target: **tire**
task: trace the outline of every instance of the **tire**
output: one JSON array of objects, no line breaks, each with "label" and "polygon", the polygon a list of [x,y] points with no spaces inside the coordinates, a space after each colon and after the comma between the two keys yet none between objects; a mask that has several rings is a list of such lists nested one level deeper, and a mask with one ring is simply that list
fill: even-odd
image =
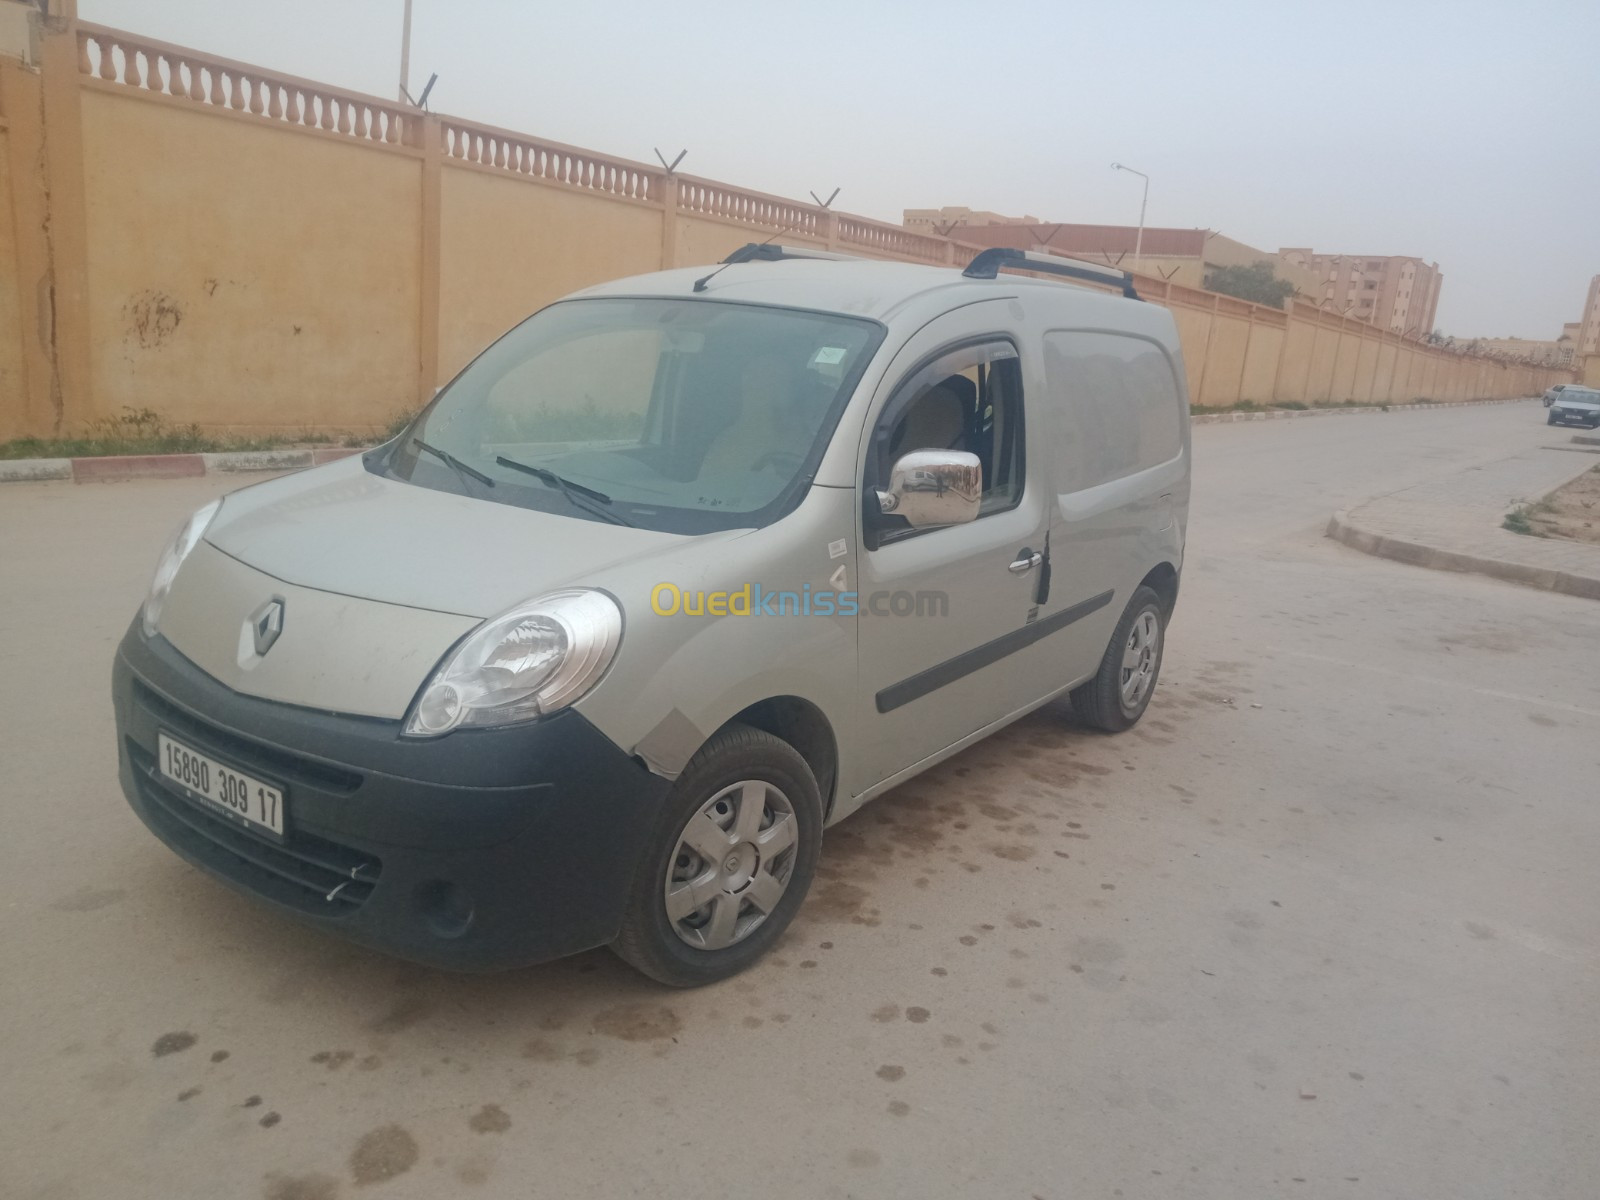
[{"label": "tire", "polygon": [[1557,416],[1552,410],[1547,417],[1547,424],[1552,426],[1558,424]]},{"label": "tire", "polygon": [[[1137,723],[1146,709],[1157,684],[1164,648],[1167,611],[1158,593],[1144,585],[1135,591],[1117,625],[1095,677],[1070,692],[1074,712],[1088,725],[1109,732],[1123,732]],[[1131,679],[1124,676],[1125,669],[1137,671],[1142,680],[1142,687],[1124,690]],[[1153,617],[1153,626],[1145,621],[1146,615]],[[1153,627],[1153,647],[1149,642]]]},{"label": "tire", "polygon": [[[778,940],[802,903],[812,881],[820,852],[823,814],[817,782],[805,761],[789,744],[767,732],[737,724],[723,729],[694,756],[670,791],[635,876],[623,925],[611,949],[643,974],[670,987],[696,987],[725,979],[749,967]],[[669,891],[678,898],[669,914]],[[787,822],[787,834],[773,833]]]}]

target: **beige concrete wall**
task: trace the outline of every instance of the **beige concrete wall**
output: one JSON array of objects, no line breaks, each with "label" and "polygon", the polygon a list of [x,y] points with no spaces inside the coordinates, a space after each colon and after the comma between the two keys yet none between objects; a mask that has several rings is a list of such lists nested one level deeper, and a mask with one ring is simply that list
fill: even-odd
[{"label": "beige concrete wall", "polygon": [[1338,332],[1319,322],[1315,328],[1314,339],[1307,366],[1306,403],[1326,403],[1332,399],[1335,389],[1334,381],[1336,353],[1341,341]]},{"label": "beige concrete wall", "polygon": [[446,163],[442,175],[438,317],[440,332],[439,383],[447,381],[478,352],[531,312],[572,291],[622,276],[661,269],[663,215],[660,209],[620,199],[598,197],[472,167]]},{"label": "beige concrete wall", "polygon": [[[894,226],[487,126],[436,116],[125,33],[72,22],[40,38],[39,70],[0,63],[0,434],[70,433],[128,406],[215,430],[349,429],[381,425],[424,400],[483,346],[544,303],[589,284],[672,265],[712,264],[743,243],[771,238],[908,261],[961,264],[978,248]],[[1468,397],[1542,388],[1565,374],[1487,368],[1294,303],[1282,314],[1152,274],[1156,259],[1135,280],[1143,298],[1171,309],[1185,350],[1192,401],[1212,404]]]},{"label": "beige concrete wall", "polygon": [[1356,372],[1360,351],[1360,332],[1356,330],[1344,330],[1341,335],[1336,335],[1335,355],[1332,380],[1329,396],[1330,400],[1356,399]]},{"label": "beige concrete wall", "polygon": [[1377,338],[1364,336],[1359,343],[1358,354],[1355,370],[1355,377],[1351,393],[1352,398],[1364,403],[1383,398],[1376,395],[1376,371],[1380,345]]},{"label": "beige concrete wall", "polygon": [[155,409],[173,423],[293,430],[309,427],[380,425],[413,405],[418,358],[420,165],[417,156],[288,132],[183,105],[89,90],[82,103],[94,409],[103,417],[127,407]]},{"label": "beige concrete wall", "polygon": [[1184,356],[1191,403],[1199,403],[1200,392],[1203,382],[1200,369],[1205,357],[1205,346],[1211,323],[1211,314],[1207,310],[1175,306],[1171,310],[1179,335]]},{"label": "beige concrete wall", "polygon": [[1254,324],[1250,330],[1248,347],[1238,399],[1264,405],[1274,398],[1274,387],[1287,332],[1285,327],[1268,324]]},{"label": "beige concrete wall", "polygon": [[26,389],[23,337],[24,333],[20,297],[22,283],[15,231],[15,214],[12,200],[11,147],[8,124],[0,114],[0,441],[16,438],[26,433],[22,400]]},{"label": "beige concrete wall", "polygon": [[1313,323],[1291,317],[1285,327],[1281,344],[1282,357],[1276,368],[1273,398],[1282,401],[1310,403],[1310,365],[1316,337],[1316,327]]},{"label": "beige concrete wall", "polygon": [[1394,375],[1397,347],[1395,343],[1386,339],[1378,342],[1373,367],[1372,398],[1381,402],[1391,402],[1395,401],[1394,388]]},{"label": "beige concrete wall", "polygon": [[[675,265],[708,265],[718,263],[731,252],[753,240],[765,240],[754,236],[755,226],[691,216],[680,215],[676,219],[677,235]],[[827,245],[822,239],[786,234],[780,240],[789,245],[806,245],[823,248]]]},{"label": "beige concrete wall", "polygon": [[1209,346],[1203,349],[1204,380],[1199,403],[1216,406],[1232,405],[1241,398],[1246,352],[1249,339],[1249,322],[1235,315],[1218,311],[1214,313]]}]

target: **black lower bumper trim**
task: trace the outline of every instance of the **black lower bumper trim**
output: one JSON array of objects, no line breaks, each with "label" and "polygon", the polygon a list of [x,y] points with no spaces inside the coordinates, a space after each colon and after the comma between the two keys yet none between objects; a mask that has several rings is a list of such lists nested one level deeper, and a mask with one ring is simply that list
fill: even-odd
[{"label": "black lower bumper trim", "polygon": [[[149,828],[180,855],[237,889],[318,926],[398,956],[446,968],[480,970],[531,964],[608,943],[617,933],[635,867],[668,787],[572,710],[506,729],[461,731],[433,740],[401,739],[397,722],[324,713],[239,695],[198,670],[162,639],[145,639],[135,625],[120,645],[113,674],[121,783],[128,801]],[[285,788],[285,838],[272,841],[169,788],[155,767],[158,729],[246,772],[282,782]]]},{"label": "black lower bumper trim", "polygon": [[382,865],[379,858],[299,832],[282,846],[251,833],[170,788],[156,770],[154,760],[131,739],[125,744],[144,815],[165,842],[182,842],[191,857],[206,857],[227,869],[228,874],[261,894],[315,916],[342,915],[366,902],[381,875]]}]

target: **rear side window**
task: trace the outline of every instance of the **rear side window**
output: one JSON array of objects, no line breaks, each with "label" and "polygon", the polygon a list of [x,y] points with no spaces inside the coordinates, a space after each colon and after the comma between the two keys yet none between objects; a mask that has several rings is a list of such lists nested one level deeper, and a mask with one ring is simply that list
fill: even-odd
[{"label": "rear side window", "polygon": [[1132,336],[1095,332],[1051,332],[1044,337],[1046,368],[1051,393],[1058,401],[1050,424],[1060,492],[1077,491],[1126,476],[1174,459],[1181,450],[1181,402],[1170,362],[1155,343]]}]

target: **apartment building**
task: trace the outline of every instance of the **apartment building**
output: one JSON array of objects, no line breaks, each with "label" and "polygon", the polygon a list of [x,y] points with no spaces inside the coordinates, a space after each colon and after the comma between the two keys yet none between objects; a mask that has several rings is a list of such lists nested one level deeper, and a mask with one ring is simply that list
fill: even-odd
[{"label": "apartment building", "polygon": [[1576,335],[1575,355],[1582,357],[1600,355],[1600,274],[1591,279],[1582,315]]},{"label": "apartment building", "polygon": [[1328,308],[1407,336],[1423,337],[1433,329],[1442,277],[1438,265],[1411,256],[1378,256],[1343,254],[1320,254],[1309,248],[1280,248],[1280,260],[1311,273],[1318,281],[1317,288],[1306,297]]}]

